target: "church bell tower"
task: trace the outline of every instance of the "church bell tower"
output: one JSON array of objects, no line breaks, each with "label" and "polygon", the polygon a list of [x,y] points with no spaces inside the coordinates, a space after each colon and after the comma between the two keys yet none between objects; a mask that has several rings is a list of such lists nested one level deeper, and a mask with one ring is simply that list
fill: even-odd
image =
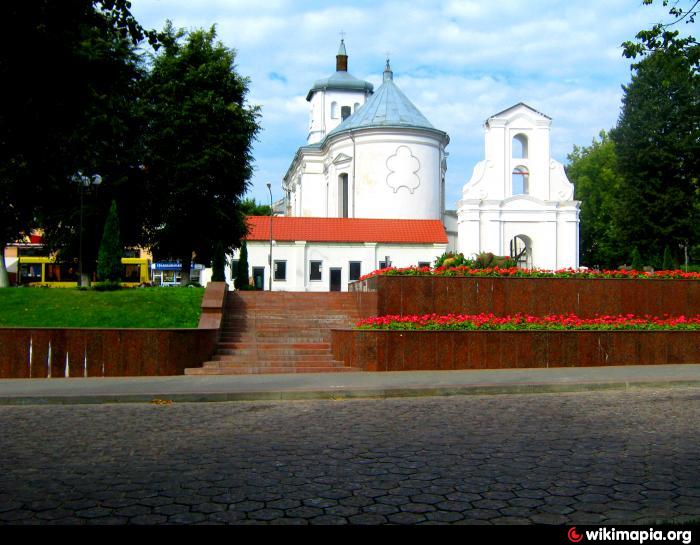
[{"label": "church bell tower", "polygon": [[310,103],[309,130],[307,144],[319,143],[327,134],[359,109],[373,92],[373,84],[354,77],[348,71],[348,57],[344,41],[342,38],[336,57],[336,72],[329,77],[317,80],[307,94],[306,100]]}]

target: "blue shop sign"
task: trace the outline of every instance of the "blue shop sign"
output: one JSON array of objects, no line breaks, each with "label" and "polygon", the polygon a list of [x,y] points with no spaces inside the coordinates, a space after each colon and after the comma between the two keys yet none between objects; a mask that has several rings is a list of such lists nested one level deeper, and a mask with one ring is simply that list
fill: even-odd
[{"label": "blue shop sign", "polygon": [[[181,264],[178,262],[157,262],[153,264],[153,269],[158,270],[168,270],[181,271]],[[191,270],[203,270],[205,265],[199,264],[191,264]]]}]

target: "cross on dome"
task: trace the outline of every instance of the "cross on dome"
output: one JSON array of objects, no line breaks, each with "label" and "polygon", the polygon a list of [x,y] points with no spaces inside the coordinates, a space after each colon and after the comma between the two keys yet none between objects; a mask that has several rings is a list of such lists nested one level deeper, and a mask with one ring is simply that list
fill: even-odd
[{"label": "cross on dome", "polygon": [[385,69],[383,75],[383,81],[393,80],[393,72],[390,65],[390,60],[387,52],[387,56]]}]

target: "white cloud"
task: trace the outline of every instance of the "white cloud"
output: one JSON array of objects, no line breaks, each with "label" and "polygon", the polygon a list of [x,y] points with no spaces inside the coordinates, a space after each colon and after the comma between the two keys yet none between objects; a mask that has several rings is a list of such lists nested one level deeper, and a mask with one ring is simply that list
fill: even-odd
[{"label": "white cloud", "polygon": [[276,199],[282,195],[278,185],[298,147],[305,143],[309,108],[304,98],[313,81],[333,73],[340,30],[345,30],[352,75],[380,84],[385,52],[390,51],[397,84],[435,126],[450,134],[447,206],[452,208],[473,167],[483,154],[482,123],[488,116],[522,100],[553,118],[552,153],[564,161],[574,144],[587,145],[600,130],[612,127],[618,118],[622,85],[630,80],[629,61],[621,57],[620,44],[664,17],[663,6],[646,7],[624,0],[551,0],[538,2],[457,0],[367,1],[312,0],[304,3],[291,0],[206,0],[133,0],[132,11],[143,25],[160,28],[167,17],[176,25],[187,28],[217,26],[220,40],[238,51],[237,70],[251,79],[250,103],[261,104],[263,132],[255,146],[256,170],[252,195],[265,202],[269,197],[264,182],[273,181]]}]

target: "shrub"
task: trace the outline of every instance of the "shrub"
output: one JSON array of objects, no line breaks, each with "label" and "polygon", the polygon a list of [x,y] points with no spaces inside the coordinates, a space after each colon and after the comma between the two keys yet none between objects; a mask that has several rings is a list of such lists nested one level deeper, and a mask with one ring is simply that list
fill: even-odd
[{"label": "shrub", "polygon": [[108,280],[106,281],[92,284],[92,288],[96,291],[114,291],[122,289],[122,285],[118,282]]},{"label": "shrub", "polygon": [[476,257],[474,268],[479,269],[484,269],[496,267],[503,269],[512,267],[516,267],[517,263],[510,256],[497,256],[490,252],[483,252]]},{"label": "shrub", "polygon": [[473,267],[475,262],[473,260],[465,258],[462,253],[448,252],[444,252],[441,256],[437,257],[434,265],[436,268],[441,266],[448,267],[456,267],[460,266]]}]

